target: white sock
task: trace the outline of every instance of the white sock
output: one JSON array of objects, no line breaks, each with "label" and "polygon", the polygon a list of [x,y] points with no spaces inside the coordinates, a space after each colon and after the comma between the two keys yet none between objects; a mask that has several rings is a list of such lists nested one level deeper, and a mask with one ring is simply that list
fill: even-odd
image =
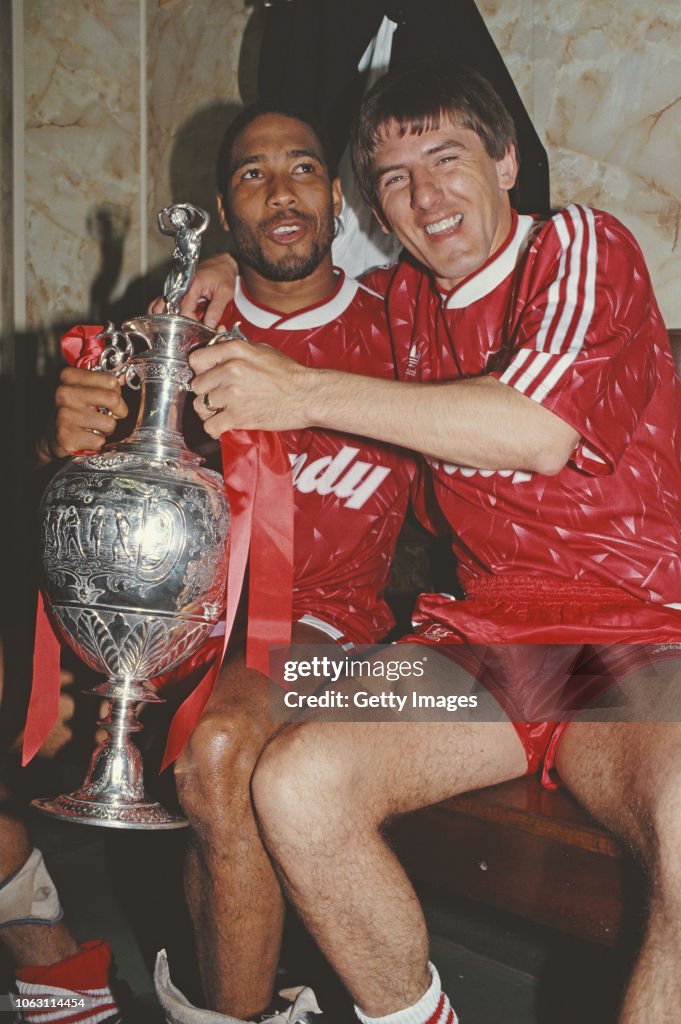
[{"label": "white sock", "polygon": [[442,992],[440,979],[437,971],[433,964],[428,964],[432,979],[431,984],[427,991],[414,1005],[381,1017],[370,1017],[366,1015],[355,1005],[355,1012],[362,1024],[458,1024],[458,1019],[452,1008],[447,995]]}]

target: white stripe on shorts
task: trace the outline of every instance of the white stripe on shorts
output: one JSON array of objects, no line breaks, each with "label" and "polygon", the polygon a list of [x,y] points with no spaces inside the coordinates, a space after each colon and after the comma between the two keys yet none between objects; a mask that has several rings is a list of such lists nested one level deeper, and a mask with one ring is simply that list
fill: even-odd
[{"label": "white stripe on shorts", "polygon": [[315,616],[308,614],[304,614],[298,621],[303,624],[309,625],[319,630],[338,642],[342,649],[347,650],[354,650],[355,646],[353,642],[346,639],[344,633],[325,621]]}]

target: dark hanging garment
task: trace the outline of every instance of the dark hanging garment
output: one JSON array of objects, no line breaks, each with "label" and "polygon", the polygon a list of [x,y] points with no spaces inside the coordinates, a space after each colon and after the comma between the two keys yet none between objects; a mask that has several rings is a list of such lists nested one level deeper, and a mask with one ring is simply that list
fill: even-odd
[{"label": "dark hanging garment", "polygon": [[262,100],[280,103],[314,120],[325,133],[330,158],[336,166],[347,143],[350,126],[359,106],[364,89],[363,77],[356,71],[362,55],[377,32],[385,13],[385,0],[274,0],[264,10],[264,33],[259,68],[259,95]]},{"label": "dark hanging garment", "polygon": [[259,69],[259,90],[261,99],[283,103],[318,123],[327,136],[331,157],[337,162],[347,143],[350,125],[361,101],[365,80],[356,67],[385,16],[397,23],[391,54],[391,69],[425,58],[448,58],[475,68],[493,84],[513,118],[518,135],[521,167],[519,182],[514,193],[514,204],[519,212],[548,213],[550,208],[548,163],[546,154],[513,82],[473,0],[292,0],[270,0],[264,11],[264,34]]}]

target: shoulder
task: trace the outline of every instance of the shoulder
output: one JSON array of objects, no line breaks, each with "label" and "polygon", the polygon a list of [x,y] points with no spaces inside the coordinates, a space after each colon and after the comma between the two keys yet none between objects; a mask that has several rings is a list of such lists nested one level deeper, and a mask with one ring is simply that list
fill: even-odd
[{"label": "shoulder", "polygon": [[375,321],[379,326],[386,323],[385,299],[384,294],[372,287],[363,278],[359,280],[347,278],[356,288],[352,300],[348,305],[343,315],[343,319],[352,324],[370,321]]},{"label": "shoulder", "polygon": [[231,326],[237,318],[240,315],[235,302],[233,299],[228,302],[218,320],[219,324],[227,324]]},{"label": "shoulder", "polygon": [[554,213],[539,230],[535,239],[535,245],[537,249],[542,247],[553,248],[562,252],[578,249],[587,256],[590,250],[597,249],[600,257],[605,252],[618,250],[641,257],[641,250],[633,235],[623,223],[610,213],[578,203],[574,203]]},{"label": "shoulder", "polygon": [[372,272],[369,280],[362,278],[363,282],[376,291],[382,294],[388,310],[391,326],[395,325],[396,318],[408,323],[413,317],[417,307],[424,308],[430,294],[435,287],[430,273],[412,257],[408,253],[404,253],[398,262],[391,267]]},{"label": "shoulder", "polygon": [[650,287],[649,276],[641,249],[627,227],[611,214],[579,204],[572,204],[554,213],[551,218],[540,225],[532,240],[526,262],[526,279],[530,290],[549,286],[553,281],[558,288],[563,281],[568,296],[590,290],[622,292],[630,289],[647,291]]},{"label": "shoulder", "polygon": [[374,268],[364,273],[359,279],[361,286],[379,296],[384,297],[388,288],[394,270],[394,266],[386,266]]},{"label": "shoulder", "polygon": [[629,337],[643,327],[648,330],[658,326],[659,316],[649,272],[639,245],[627,227],[612,214],[578,204],[572,204],[554,214],[543,226],[534,240],[526,286],[529,305],[545,306],[545,321],[566,325],[571,317],[579,321],[580,329],[598,340],[605,335]]},{"label": "shoulder", "polygon": [[403,288],[417,290],[422,281],[429,276],[425,269],[406,252],[398,261],[390,266],[375,268],[363,275],[360,280],[363,285],[381,296],[385,297],[397,288]]},{"label": "shoulder", "polygon": [[363,283],[355,281],[356,289],[352,300],[335,322],[335,330],[339,332],[337,356],[341,358],[336,368],[382,377],[394,377],[394,358],[391,345],[384,297]]}]

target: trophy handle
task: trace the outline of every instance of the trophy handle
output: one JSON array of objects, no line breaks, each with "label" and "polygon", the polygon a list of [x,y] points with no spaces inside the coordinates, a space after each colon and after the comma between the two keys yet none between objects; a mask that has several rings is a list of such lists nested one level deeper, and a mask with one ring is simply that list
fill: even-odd
[{"label": "trophy handle", "polygon": [[130,339],[127,335],[117,330],[110,320],[103,329],[96,336],[96,340],[109,340],[110,344],[104,349],[100,356],[97,368],[112,373],[117,376],[124,372],[127,363],[134,353],[134,348]]},{"label": "trophy handle", "polygon": [[242,340],[247,342],[250,340],[240,331],[241,321],[236,321],[230,329],[221,331],[213,336],[207,343],[207,347],[220,342],[225,342],[233,340]]},{"label": "trophy handle", "polygon": [[[128,334],[115,328],[110,320],[103,329],[96,335],[96,339],[108,340],[110,344],[102,351],[97,365],[90,368],[111,373],[117,377],[123,376],[127,385],[135,390],[139,389],[141,383],[139,377],[129,362],[135,353],[133,342]],[[148,339],[144,338],[149,348]]]}]

